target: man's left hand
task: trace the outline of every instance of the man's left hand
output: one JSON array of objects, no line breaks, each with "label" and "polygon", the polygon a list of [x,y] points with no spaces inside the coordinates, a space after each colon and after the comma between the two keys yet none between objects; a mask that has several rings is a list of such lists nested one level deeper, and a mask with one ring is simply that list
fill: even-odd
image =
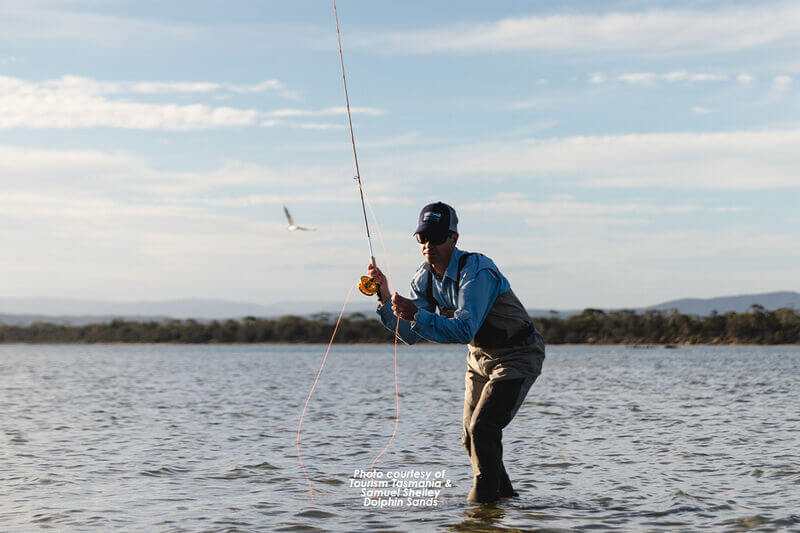
[{"label": "man's left hand", "polygon": [[392,298],[392,310],[397,317],[410,322],[414,320],[414,317],[418,310],[417,306],[413,302],[412,300],[402,297],[396,291]]}]

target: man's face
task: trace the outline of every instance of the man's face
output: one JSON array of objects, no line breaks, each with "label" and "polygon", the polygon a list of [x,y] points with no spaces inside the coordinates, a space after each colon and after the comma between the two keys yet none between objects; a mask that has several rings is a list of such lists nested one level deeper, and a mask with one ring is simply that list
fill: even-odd
[{"label": "man's face", "polygon": [[420,247],[420,251],[428,264],[432,265],[441,262],[445,259],[449,259],[450,255],[454,248],[458,237],[458,233],[450,233],[445,239],[437,244],[434,244],[427,234],[415,234]]}]

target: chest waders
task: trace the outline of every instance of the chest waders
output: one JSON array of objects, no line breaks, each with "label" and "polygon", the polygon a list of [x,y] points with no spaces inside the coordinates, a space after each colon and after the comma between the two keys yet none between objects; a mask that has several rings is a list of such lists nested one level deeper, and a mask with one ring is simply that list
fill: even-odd
[{"label": "chest waders", "polygon": [[[499,295],[493,303],[484,321],[469,344],[476,348],[507,348],[524,345],[535,329],[533,324],[524,308],[510,289],[505,293]],[[451,318],[456,309],[442,308],[433,296],[433,273],[429,270],[426,291],[426,297],[428,301],[434,302],[436,310],[443,316]],[[484,255],[478,253],[464,252],[459,259],[456,278],[455,295],[457,300],[460,288],[459,283],[463,269],[469,257],[475,255]]]},{"label": "chest waders", "polygon": [[[544,345],[526,310],[510,288],[495,299],[478,331],[469,344],[468,368],[465,382],[466,390],[463,417],[462,441],[470,458],[474,475],[473,485],[467,500],[474,502],[490,502],[502,497],[517,496],[502,460],[502,430],[515,415],[540,371],[544,353]],[[429,271],[426,297],[442,315],[451,318],[455,310],[441,307],[433,297],[433,273]],[[462,271],[469,257],[477,253],[465,253],[459,258],[455,292],[457,301]],[[522,373],[504,377],[497,377],[519,365],[526,370]],[[508,367],[498,372],[504,366]]]}]

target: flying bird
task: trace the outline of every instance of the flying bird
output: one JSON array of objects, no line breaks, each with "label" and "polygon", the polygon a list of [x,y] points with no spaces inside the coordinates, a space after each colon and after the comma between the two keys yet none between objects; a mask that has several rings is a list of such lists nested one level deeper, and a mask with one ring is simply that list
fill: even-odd
[{"label": "flying bird", "polygon": [[283,207],[285,215],[287,219],[289,226],[288,224],[287,230],[291,232],[299,230],[302,231],[316,231],[316,228],[310,227],[299,226],[295,224],[291,215],[284,203]]}]

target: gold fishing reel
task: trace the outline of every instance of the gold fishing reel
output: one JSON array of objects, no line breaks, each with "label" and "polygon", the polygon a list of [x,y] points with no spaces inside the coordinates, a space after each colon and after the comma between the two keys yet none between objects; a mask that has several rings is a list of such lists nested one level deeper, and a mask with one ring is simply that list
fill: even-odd
[{"label": "gold fishing reel", "polygon": [[379,289],[378,284],[374,279],[368,276],[361,276],[358,288],[361,293],[367,296],[373,296],[377,294]]}]

